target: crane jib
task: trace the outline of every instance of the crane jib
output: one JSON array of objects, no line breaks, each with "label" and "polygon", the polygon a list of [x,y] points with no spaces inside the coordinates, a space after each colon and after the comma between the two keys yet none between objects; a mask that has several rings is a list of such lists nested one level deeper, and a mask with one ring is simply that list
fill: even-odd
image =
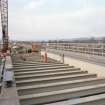
[{"label": "crane jib", "polygon": [[0,0],[0,4],[1,16],[1,20],[2,32],[2,36],[3,46],[3,50],[1,51],[6,52],[8,49],[8,39],[9,41],[8,34],[8,0]]}]

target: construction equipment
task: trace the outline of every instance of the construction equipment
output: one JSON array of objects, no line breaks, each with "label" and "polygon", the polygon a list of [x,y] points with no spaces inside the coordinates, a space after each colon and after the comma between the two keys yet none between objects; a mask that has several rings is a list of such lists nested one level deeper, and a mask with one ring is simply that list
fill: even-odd
[{"label": "construction equipment", "polygon": [[41,45],[37,44],[32,44],[32,52],[39,52],[41,48]]},{"label": "construction equipment", "polygon": [[8,33],[8,0],[0,0],[0,5],[1,15],[1,19],[2,33],[3,47],[2,51],[3,51],[4,54],[8,49],[8,40],[9,42]]}]

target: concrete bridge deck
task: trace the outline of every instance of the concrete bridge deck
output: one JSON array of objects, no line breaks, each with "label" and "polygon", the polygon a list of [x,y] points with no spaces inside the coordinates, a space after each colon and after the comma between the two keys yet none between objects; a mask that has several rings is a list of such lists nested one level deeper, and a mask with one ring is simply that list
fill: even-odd
[{"label": "concrete bridge deck", "polygon": [[[43,62],[38,54],[32,54],[30,55],[23,55],[27,58],[26,59],[25,61],[20,58],[20,55],[17,55],[12,58],[13,60],[13,67],[11,70],[14,72],[14,78],[15,78],[14,82],[13,87],[9,88],[5,88],[4,82],[3,84],[1,93],[0,98],[0,105],[48,105],[105,105],[105,78],[103,77],[98,77],[97,74],[93,73],[88,73],[88,71],[86,70],[81,70],[81,68],[75,66],[77,65],[72,65],[64,64],[50,58],[48,61],[48,63]],[[8,64],[7,68],[12,66],[11,66]]]},{"label": "concrete bridge deck", "polygon": [[[19,95],[20,105],[40,105],[44,104],[47,105],[104,105],[103,103],[105,99],[105,78],[101,77],[100,78],[94,73],[88,73],[87,70],[82,71],[82,70],[74,65],[70,65],[59,63],[59,62],[55,60],[53,64],[53,62],[45,63],[40,60],[36,60],[39,59],[38,56],[34,58],[30,56],[29,55],[29,59],[28,58],[28,56],[25,56],[28,60],[24,61],[21,61],[16,55],[16,58],[14,58],[14,64],[13,62],[14,67],[13,69],[15,77],[18,95]],[[101,96],[102,98],[98,97]]]}]

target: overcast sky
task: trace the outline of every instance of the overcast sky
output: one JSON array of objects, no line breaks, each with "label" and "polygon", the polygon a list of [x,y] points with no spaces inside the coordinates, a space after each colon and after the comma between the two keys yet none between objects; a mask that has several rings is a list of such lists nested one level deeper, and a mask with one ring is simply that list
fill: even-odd
[{"label": "overcast sky", "polygon": [[36,40],[55,39],[67,39],[85,37],[91,37],[93,36],[98,37],[105,36],[105,0],[8,0],[9,2],[9,33],[10,39],[21,40]]}]

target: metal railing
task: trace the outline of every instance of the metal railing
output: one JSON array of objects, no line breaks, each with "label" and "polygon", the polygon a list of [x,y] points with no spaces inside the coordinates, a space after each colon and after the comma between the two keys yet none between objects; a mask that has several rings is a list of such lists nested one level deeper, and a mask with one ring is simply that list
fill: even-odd
[{"label": "metal railing", "polygon": [[5,59],[1,59],[0,66],[0,81],[2,81],[4,72],[5,66],[5,62],[6,60]]},{"label": "metal railing", "polygon": [[101,43],[47,43],[45,47],[47,48],[61,50],[75,52],[88,54],[101,56],[105,56],[105,44]]}]

